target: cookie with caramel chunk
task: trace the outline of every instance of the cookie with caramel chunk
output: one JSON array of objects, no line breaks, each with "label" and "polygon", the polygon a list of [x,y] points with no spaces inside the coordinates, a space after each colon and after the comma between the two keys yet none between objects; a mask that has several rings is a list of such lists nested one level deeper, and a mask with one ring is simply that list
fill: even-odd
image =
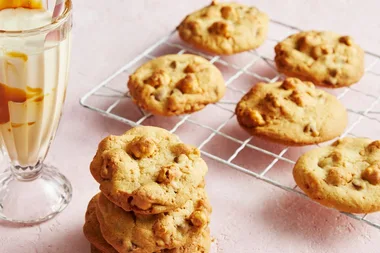
[{"label": "cookie with caramel chunk", "polygon": [[100,183],[100,190],[109,200],[127,211],[133,211],[140,214],[155,214],[170,211],[183,205],[196,194],[196,189],[204,184],[204,177],[208,169],[197,148],[182,143],[178,137],[163,129],[155,127],[142,126],[131,129],[121,136],[110,136],[104,139],[99,145],[98,150],[90,166],[91,172],[96,181]]},{"label": "cookie with caramel chunk", "polygon": [[177,28],[180,36],[184,41],[196,47],[215,54],[222,55],[229,55],[257,48],[265,41],[267,35],[269,20],[268,16],[256,8],[236,3],[217,3],[214,0],[211,5],[194,12],[186,17]]},{"label": "cookie with caramel chunk", "polygon": [[[138,238],[144,238],[148,240],[147,245],[152,245],[153,242],[159,242],[162,235],[170,237],[175,230],[168,229],[163,232],[157,232],[155,227],[149,228],[148,224],[152,225],[153,221],[161,222],[166,219],[169,219],[174,216],[165,217],[157,215],[150,217],[152,219],[145,219],[146,222],[136,222],[139,220],[144,220],[144,216],[137,216],[133,229],[129,223],[127,217],[132,216],[136,216],[135,214],[122,211],[117,207],[109,203],[106,199],[101,199],[106,202],[106,206],[110,205],[110,209],[105,210],[104,218],[111,223],[102,225],[106,232],[109,227],[115,225],[106,236],[110,243],[115,243],[115,238],[120,239],[116,247],[128,250],[119,252],[131,252],[127,246],[139,242]],[[177,245],[181,244],[182,246],[175,248],[158,250],[154,253],[205,253],[209,252],[211,241],[209,228],[207,226],[209,215],[211,210],[206,195],[202,196],[203,192],[200,191],[197,197],[204,198],[204,200],[195,200],[196,205],[192,207],[187,205],[188,209],[185,208],[179,209],[174,212],[170,212],[171,216],[176,213],[177,217],[182,217],[182,220],[176,220],[176,222],[182,221],[181,227],[186,228],[190,236],[182,236],[183,239],[180,244],[178,241],[172,242]],[[102,234],[101,227],[97,217],[97,210],[101,193],[93,197],[88,206],[85,219],[85,223],[83,229],[84,234],[91,244],[91,253],[117,253],[116,249],[112,247]],[[191,221],[192,213],[198,214],[204,212],[205,219],[195,225]],[[145,245],[138,247],[138,244],[135,244],[134,252],[149,252]],[[134,229],[136,229],[135,238],[129,238],[128,237],[128,232]],[[190,212],[190,221],[183,220],[186,216],[184,210],[189,214]],[[143,225],[149,229],[146,231],[136,228]],[[104,209],[100,209],[99,214],[103,217]],[[191,239],[190,241],[183,245],[186,240]],[[115,214],[115,217],[109,216],[111,214]],[[174,234],[178,240],[179,235]],[[104,208],[103,201],[100,205]],[[116,226],[113,222],[117,222]],[[136,235],[143,235],[139,237]]]},{"label": "cookie with caramel chunk", "polygon": [[221,72],[211,63],[202,57],[188,54],[183,55],[166,55],[150,61],[141,66],[135,73],[131,75],[128,84],[129,91],[135,103],[142,108],[154,114],[169,116],[191,113],[200,110],[210,103],[214,103],[220,100],[225,94],[225,83]]},{"label": "cookie with caramel chunk", "polygon": [[352,37],[339,35],[333,32],[321,31],[304,31],[290,36],[278,44],[275,48],[276,55],[275,60],[278,70],[286,75],[290,77],[296,77],[307,81],[311,81],[317,85],[335,88],[352,85],[360,80],[364,73],[364,52],[354,41]]},{"label": "cookie with caramel chunk", "polygon": [[293,170],[293,176],[298,186],[312,199],[325,206],[337,209],[336,210],[353,213],[367,213],[380,211],[380,141],[375,141],[365,138],[344,138],[337,141],[330,146],[323,147],[312,150],[306,153],[299,158]]},{"label": "cookie with caramel chunk", "polygon": [[[208,227],[211,210],[206,194],[203,188],[198,188],[196,194],[182,206],[169,212],[151,215],[143,215],[125,211],[108,200],[104,195],[100,194],[96,211],[97,216],[100,226],[101,232],[106,241],[111,245],[119,252],[139,252],[143,253],[156,252],[166,252],[165,249],[170,249],[183,247],[192,244],[202,233],[207,231]],[[198,252],[197,250],[189,251],[180,251],[181,252]]]},{"label": "cookie with caramel chunk", "polygon": [[236,108],[236,114],[240,125],[251,134],[257,136],[287,145],[293,145],[297,146],[314,144],[330,140],[339,136],[344,130],[347,124],[347,113],[345,108],[336,97],[320,89],[316,89],[311,82],[304,82],[295,78],[288,78],[283,81],[274,83],[258,83],[241,99]]}]

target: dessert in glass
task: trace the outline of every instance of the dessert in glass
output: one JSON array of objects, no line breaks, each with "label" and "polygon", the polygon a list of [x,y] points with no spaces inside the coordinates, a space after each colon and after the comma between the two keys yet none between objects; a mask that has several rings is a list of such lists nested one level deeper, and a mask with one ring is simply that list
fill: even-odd
[{"label": "dessert in glass", "polygon": [[58,15],[54,13],[56,2],[51,0],[44,2],[40,0],[0,0],[0,144],[5,157],[8,161],[7,168],[0,168],[0,219],[12,222],[29,224],[38,223],[51,218],[63,210],[71,200],[72,190],[70,182],[54,167],[43,163],[56,132],[60,119],[67,87],[70,56],[72,20],[72,5],[71,0],[62,0],[62,10]]}]

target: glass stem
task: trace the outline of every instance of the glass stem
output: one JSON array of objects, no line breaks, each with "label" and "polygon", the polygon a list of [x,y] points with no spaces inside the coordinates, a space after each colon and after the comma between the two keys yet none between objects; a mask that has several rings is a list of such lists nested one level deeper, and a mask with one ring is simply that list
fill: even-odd
[{"label": "glass stem", "polygon": [[30,166],[24,167],[17,165],[11,165],[11,170],[13,175],[17,180],[22,181],[32,181],[36,179],[40,176],[41,173],[43,168],[43,164],[40,162],[39,162],[34,166]]}]

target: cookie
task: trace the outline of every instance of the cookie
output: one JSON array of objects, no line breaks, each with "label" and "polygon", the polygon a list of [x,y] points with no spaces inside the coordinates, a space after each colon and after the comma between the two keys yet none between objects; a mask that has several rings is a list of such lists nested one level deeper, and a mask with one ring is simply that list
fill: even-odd
[{"label": "cookie", "polygon": [[[91,243],[91,253],[117,253],[117,251],[106,241],[101,233],[100,225],[97,219],[96,212],[98,201],[100,194],[97,194],[90,202],[86,214],[86,220],[83,231],[86,237]],[[211,241],[209,228],[204,228],[200,234],[195,236],[189,243],[181,247],[172,249],[167,249],[161,250],[155,253],[208,253],[211,245]]]},{"label": "cookie", "polygon": [[225,83],[221,72],[211,63],[207,60],[199,56],[188,54],[182,55],[166,55],[152,60],[144,64],[133,73],[129,78],[128,87],[134,102],[142,108],[154,114],[166,116],[180,115],[194,112],[200,110],[210,103],[214,103],[220,100],[225,94]]},{"label": "cookie", "polygon": [[219,55],[229,55],[257,48],[266,40],[269,20],[267,15],[256,8],[236,3],[217,3],[213,2],[211,5],[197,11],[187,16],[180,24],[177,29],[182,40],[200,49]]},{"label": "cookie", "polygon": [[84,234],[87,239],[91,244],[91,252],[94,253],[118,253],[103,237],[101,233],[100,226],[99,222],[98,222],[96,214],[96,210],[98,203],[99,194],[92,198],[88,205],[85,217],[85,223],[83,229]]},{"label": "cookie", "polygon": [[[202,233],[197,236],[196,237],[190,244],[178,248],[170,249],[165,249],[154,253],[208,253],[210,250],[211,243],[210,232],[208,228],[202,231]],[[91,245],[91,253],[109,253],[106,251],[102,251],[92,244]]]},{"label": "cookie", "polygon": [[310,82],[305,82],[295,78],[288,78],[283,81],[274,83],[258,83],[241,99],[236,108],[236,113],[239,124],[251,134],[257,136],[276,142],[287,145],[306,145],[323,142],[334,138],[340,135],[344,130],[347,124],[347,113],[345,108],[336,97],[322,90],[316,89],[314,85]]},{"label": "cookie", "polygon": [[340,211],[355,213],[367,213],[380,211],[380,140],[374,141],[364,138],[345,138],[335,142],[330,146],[318,148],[310,151],[301,156],[294,167],[293,174],[295,180],[298,186],[312,199],[325,206],[334,208]]},{"label": "cookie", "polygon": [[125,210],[143,214],[154,214],[169,211],[181,206],[196,193],[196,189],[204,184],[204,177],[208,169],[197,148],[182,143],[178,137],[163,129],[155,127],[142,126],[131,129],[121,136],[110,136],[104,139],[99,145],[98,150],[90,166],[91,172],[96,181],[100,183],[100,190],[113,202]]},{"label": "cookie", "polygon": [[102,234],[106,241],[114,247],[118,252],[154,252],[166,249],[178,248],[190,243],[208,226],[211,209],[205,192],[203,188],[198,188],[198,193],[193,200],[189,200],[181,207],[169,212],[152,215],[141,215],[125,211],[111,202],[102,193],[99,197],[97,212],[97,216],[99,221]]},{"label": "cookie", "polygon": [[275,50],[276,55],[275,60],[278,71],[290,77],[296,77],[302,80],[309,81],[321,86],[335,88],[352,85],[360,80],[364,73],[364,51],[355,43],[351,37],[339,35],[333,32],[321,31],[305,31],[290,36],[276,45]]}]

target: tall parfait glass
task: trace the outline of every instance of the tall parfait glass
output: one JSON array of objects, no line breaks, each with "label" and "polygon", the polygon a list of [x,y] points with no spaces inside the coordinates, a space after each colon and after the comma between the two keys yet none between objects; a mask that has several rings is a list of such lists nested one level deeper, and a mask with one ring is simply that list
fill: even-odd
[{"label": "tall parfait glass", "polygon": [[[71,44],[72,14],[72,5],[71,0],[63,0],[62,7],[59,15],[53,14],[55,7],[55,0],[48,0],[44,2],[40,0],[0,0],[0,144],[4,158],[8,160],[5,168],[0,168],[0,219],[11,222],[29,224],[39,223],[49,219],[63,210],[71,200],[72,194],[72,188],[70,182],[55,167],[43,164],[59,124],[67,87]],[[4,163],[0,163],[4,167]]]}]

